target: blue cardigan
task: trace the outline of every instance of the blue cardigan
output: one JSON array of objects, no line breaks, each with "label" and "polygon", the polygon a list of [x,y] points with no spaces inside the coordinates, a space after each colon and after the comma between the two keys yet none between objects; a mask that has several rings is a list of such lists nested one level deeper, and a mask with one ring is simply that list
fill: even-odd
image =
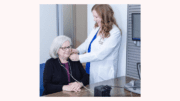
[{"label": "blue cardigan", "polygon": [[[44,71],[43,76],[44,74],[43,78],[43,82],[44,90],[43,95],[45,95],[57,92],[62,91],[62,89],[63,85],[67,85],[69,83],[68,81],[67,72],[64,68],[64,67],[61,66],[58,59],[54,59],[52,58],[48,60],[46,61],[48,62],[46,62]],[[81,63],[79,61],[75,62],[70,60],[71,59],[68,59],[69,63],[70,63],[73,77],[80,82],[84,83],[82,84],[84,85],[88,85],[89,83],[89,74],[87,74]],[[71,76],[70,78],[70,82],[75,82],[75,81]]]}]

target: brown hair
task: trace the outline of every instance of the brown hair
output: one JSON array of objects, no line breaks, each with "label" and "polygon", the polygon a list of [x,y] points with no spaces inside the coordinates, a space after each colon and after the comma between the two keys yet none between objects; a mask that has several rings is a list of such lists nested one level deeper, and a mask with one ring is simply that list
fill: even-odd
[{"label": "brown hair", "polygon": [[[114,13],[111,7],[109,6],[111,5],[105,4],[96,4],[92,7],[91,11],[95,10],[101,18],[102,20],[101,19],[102,31],[101,29],[100,33],[103,33],[103,38],[108,38],[110,35],[110,33],[109,33],[112,28],[113,24],[114,24],[119,28],[120,32],[121,30],[118,26],[114,17]],[[94,27],[96,27],[94,28],[98,27],[98,25],[96,22]]]}]

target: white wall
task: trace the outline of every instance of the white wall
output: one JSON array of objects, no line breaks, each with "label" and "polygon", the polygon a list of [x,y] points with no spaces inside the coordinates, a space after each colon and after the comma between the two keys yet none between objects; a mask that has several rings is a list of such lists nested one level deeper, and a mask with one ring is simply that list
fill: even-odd
[{"label": "white wall", "polygon": [[94,4],[88,4],[87,7],[87,34],[88,36],[90,32],[93,28],[95,23],[91,10]]},{"label": "white wall", "polygon": [[[119,62],[118,66],[119,64],[118,72],[117,76],[119,77],[121,76],[125,76],[126,74],[126,46],[127,30],[127,4],[110,4],[110,5],[112,8],[114,12],[114,15],[116,19],[118,25],[121,29],[122,30],[122,34],[121,45],[119,53]],[[87,32],[88,30],[87,35],[88,35],[92,29],[95,23],[93,17],[92,13],[91,12],[91,8],[92,8],[94,4],[88,4],[87,10],[88,16],[88,28]]]},{"label": "white wall", "polygon": [[42,63],[46,63],[44,62],[48,61],[46,60],[50,58],[49,53],[50,46],[53,40],[57,35],[56,20],[56,5],[54,4],[49,5],[41,4],[40,7],[40,64]]}]

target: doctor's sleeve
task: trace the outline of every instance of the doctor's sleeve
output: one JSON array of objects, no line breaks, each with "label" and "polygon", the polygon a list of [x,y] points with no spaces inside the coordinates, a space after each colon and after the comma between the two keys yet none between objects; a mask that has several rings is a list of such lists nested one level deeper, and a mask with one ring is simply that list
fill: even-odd
[{"label": "doctor's sleeve", "polygon": [[[88,51],[88,46],[89,46],[88,42],[89,38],[90,35],[88,35],[88,37],[86,39],[77,49],[79,52],[79,54],[82,54]],[[93,30],[89,33],[91,34],[95,34],[92,32],[95,30]]]},{"label": "doctor's sleeve", "polygon": [[87,62],[100,61],[107,57],[108,55],[112,53],[114,49],[118,46],[119,43],[120,45],[121,36],[120,31],[115,31],[117,32],[113,32],[109,38],[104,42],[100,49],[94,52],[87,53],[85,54],[79,55],[79,59],[81,63]]},{"label": "doctor's sleeve", "polygon": [[86,47],[87,43],[87,38],[77,49],[79,52],[79,54],[82,54],[86,52],[87,50],[87,45]]}]

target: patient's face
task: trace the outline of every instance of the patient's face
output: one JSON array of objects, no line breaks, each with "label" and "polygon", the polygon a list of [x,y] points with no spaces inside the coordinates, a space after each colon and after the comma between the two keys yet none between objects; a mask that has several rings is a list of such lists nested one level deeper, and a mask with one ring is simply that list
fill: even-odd
[{"label": "patient's face", "polygon": [[58,54],[60,57],[61,58],[67,59],[70,55],[71,53],[70,43],[71,42],[68,41],[64,42],[62,46],[60,47],[62,48],[59,48]]}]

